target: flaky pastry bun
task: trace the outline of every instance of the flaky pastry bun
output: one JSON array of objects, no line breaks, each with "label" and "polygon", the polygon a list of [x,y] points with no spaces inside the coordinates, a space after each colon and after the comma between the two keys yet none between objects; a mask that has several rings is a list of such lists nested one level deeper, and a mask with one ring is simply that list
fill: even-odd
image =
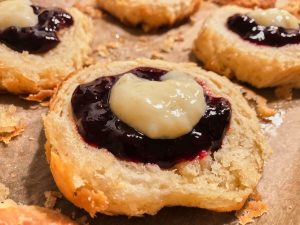
[{"label": "flaky pastry bun", "polygon": [[[89,67],[74,74],[62,83],[58,91],[51,101],[49,113],[45,116],[44,123],[47,140],[46,149],[46,154],[53,176],[58,187],[65,197],[77,206],[86,210],[93,216],[99,212],[110,215],[124,214],[130,216],[140,216],[144,214],[155,214],[164,206],[182,206],[197,207],[222,212],[240,209],[257,184],[262,174],[264,161],[270,149],[260,129],[256,115],[242,95],[239,88],[226,78],[219,76],[214,73],[205,71],[191,63],[174,63],[158,60],[138,59],[134,61],[123,61],[100,63]],[[86,143],[78,133],[74,120],[71,103],[72,94],[77,86],[94,80],[100,77],[124,73],[134,68],[143,66],[184,72],[205,84],[212,94],[226,98],[231,103],[232,111],[232,117],[230,123],[230,128],[223,141],[221,149],[203,159],[197,159],[180,163],[169,169],[163,169],[155,164],[146,164],[120,160],[105,149],[99,149]]]},{"label": "flaky pastry bun", "polygon": [[190,15],[197,10],[202,2],[202,0],[157,0],[152,2],[147,0],[109,0],[111,1],[103,0],[97,0],[100,7],[118,18],[123,22],[127,24],[136,25],[142,25],[144,30],[146,31],[155,29],[164,25],[172,25],[178,21],[182,20]]},{"label": "flaky pastry bun", "polygon": [[249,83],[258,88],[274,87],[278,86],[289,85],[296,88],[300,88],[300,44],[291,44],[280,47],[274,47],[263,45],[258,45],[243,39],[237,34],[229,30],[226,25],[227,19],[237,13],[246,14],[251,10],[235,6],[228,6],[220,9],[213,13],[204,23],[194,44],[194,51],[198,59],[202,61],[207,69],[229,77],[236,77],[238,80]]},{"label": "flaky pastry bun", "polygon": [[59,35],[60,43],[53,49],[43,54],[30,54],[25,51],[21,53],[13,50],[0,42],[0,91],[6,91],[17,94],[35,94],[42,90],[47,90],[55,88],[66,76],[82,67],[91,51],[90,45],[93,37],[93,25],[91,19],[75,8],[65,10],[73,16],[74,23],[71,27],[60,30]]}]

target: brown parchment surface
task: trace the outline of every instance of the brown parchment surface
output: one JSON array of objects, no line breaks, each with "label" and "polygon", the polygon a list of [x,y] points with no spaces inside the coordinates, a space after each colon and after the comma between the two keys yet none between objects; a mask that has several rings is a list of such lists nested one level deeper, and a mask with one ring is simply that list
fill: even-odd
[{"label": "brown parchment surface", "polygon": [[[269,206],[269,212],[258,219],[253,224],[262,225],[300,225],[300,91],[294,91],[293,100],[289,101],[275,99],[273,88],[257,92],[268,98],[270,105],[278,109],[278,113],[273,117],[269,123],[261,123],[274,152],[266,164],[265,170],[261,181],[258,186],[258,190],[261,194],[263,199]],[[42,126],[42,115],[47,112],[47,108],[35,103],[31,103],[16,96],[0,94],[0,104],[14,104],[17,108],[17,113],[26,126],[25,131],[8,145],[0,143],[0,182],[5,184],[10,190],[10,198],[20,203],[43,205],[45,201],[44,192],[57,190],[46,161],[44,151],[45,136]],[[145,34],[136,28],[129,28],[120,24],[117,20],[105,14],[100,18],[94,19],[96,30],[96,39],[94,45],[94,56],[99,60],[120,60],[133,59],[138,57],[159,58],[176,62],[197,61],[191,51],[192,44],[203,21],[216,6],[206,2],[201,9],[190,20],[178,25],[171,29],[163,29],[155,33]],[[177,207],[163,209],[157,215],[138,218],[128,218],[124,216],[112,217],[98,214],[96,219],[90,219],[87,214],[62,198],[57,201],[56,208],[60,208],[65,215],[78,217],[87,215],[89,224],[110,225],[214,225],[237,224],[234,213],[217,213],[200,209]],[[69,6],[73,4],[73,0],[46,1],[35,1],[42,5],[63,6]],[[82,4],[89,4],[91,1],[85,0]]]}]

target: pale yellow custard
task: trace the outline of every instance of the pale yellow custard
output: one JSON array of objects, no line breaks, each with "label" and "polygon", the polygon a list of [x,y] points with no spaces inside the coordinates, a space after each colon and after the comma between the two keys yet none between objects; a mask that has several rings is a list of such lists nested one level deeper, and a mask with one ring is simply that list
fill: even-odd
[{"label": "pale yellow custard", "polygon": [[151,81],[140,78],[130,73],[122,76],[113,87],[109,101],[112,112],[123,122],[149,137],[155,139],[171,139],[179,137],[190,132],[196,124],[200,121],[206,110],[206,103],[202,87],[191,77],[180,72],[172,71],[163,76],[161,81]]},{"label": "pale yellow custard", "polygon": [[32,4],[30,0],[0,0],[0,30],[2,30],[12,26],[21,27],[28,27],[36,25],[38,22],[38,16],[34,14],[33,10],[31,6]]},{"label": "pale yellow custard", "polygon": [[285,10],[273,8],[271,9],[264,10],[260,9],[256,9],[248,13],[247,15],[255,20],[257,24],[265,26],[275,26],[282,27],[288,29],[299,29],[299,25],[300,21],[294,16],[287,11]]}]

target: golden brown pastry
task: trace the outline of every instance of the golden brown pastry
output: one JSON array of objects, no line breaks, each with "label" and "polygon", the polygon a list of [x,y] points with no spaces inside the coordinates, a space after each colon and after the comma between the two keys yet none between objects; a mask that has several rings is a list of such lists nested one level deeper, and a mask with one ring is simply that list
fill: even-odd
[{"label": "golden brown pastry", "polygon": [[267,8],[274,7],[276,2],[276,0],[211,0],[214,2],[221,5],[236,5],[249,8],[253,8],[257,7],[262,8]]},{"label": "golden brown pastry", "polygon": [[21,133],[22,133],[24,129],[24,125],[21,123],[20,119],[16,114],[17,108],[13,105],[1,105],[0,108],[0,142],[5,142],[3,143],[8,144],[11,140],[13,138],[17,136]]},{"label": "golden brown pastry", "polygon": [[[191,63],[174,63],[158,60],[138,59],[134,61],[125,61],[101,63],[89,67],[75,74],[63,82],[50,104],[50,111],[44,119],[44,123],[47,140],[46,149],[47,158],[55,181],[62,194],[75,205],[86,210],[93,216],[98,212],[110,215],[124,214],[130,216],[140,216],[144,214],[155,215],[163,206],[184,206],[204,208],[211,210],[223,212],[240,209],[257,184],[261,177],[265,158],[270,149],[260,129],[256,115],[242,96],[238,87],[225,78],[203,70]],[[131,108],[133,115],[142,114],[131,122],[129,117],[126,125],[115,125],[136,132],[126,126],[135,126],[144,121],[150,110],[158,110],[165,107],[158,104],[156,109],[150,108],[145,112],[141,107],[134,107],[134,102],[142,100],[145,93],[137,91],[138,95],[132,94],[148,81],[135,78],[128,71],[145,71],[155,76],[163,71],[174,71],[168,74],[169,78],[180,73],[180,77],[175,78],[184,83],[178,84],[192,88],[196,80],[200,91],[202,86],[207,98],[224,99],[221,108],[225,105],[231,108],[231,112],[224,110],[204,114],[213,116],[227,112],[231,117],[228,131],[219,145],[218,151],[210,152],[197,152],[198,156],[184,160],[175,161],[169,167],[162,163],[163,157],[154,162],[152,157],[144,161],[124,160],[120,148],[120,156],[115,155],[111,149],[104,149],[91,142],[96,141],[107,141],[110,137],[97,138],[97,131],[95,138],[91,137],[96,134],[87,132],[85,137],[81,130],[87,125],[77,126],[83,120],[89,123],[95,118],[102,127],[103,116],[109,111],[101,110],[101,104],[92,103],[91,109],[100,109],[86,112],[87,118],[82,120],[77,117],[79,111],[85,108],[84,104],[88,101],[96,102],[105,95],[102,91],[106,89],[117,74],[124,74],[116,85],[125,87],[127,82],[133,79],[130,94],[113,85],[113,95],[119,96],[126,95],[133,96],[128,104]],[[173,82],[164,77],[166,83],[162,82],[153,82],[147,83],[154,88],[147,87],[152,94],[148,96],[148,102],[157,101],[156,97],[160,96],[158,86]],[[171,109],[177,115],[185,106],[186,102],[181,102],[174,106],[171,100]],[[120,110],[113,109],[115,113],[120,113],[121,118],[128,112],[128,108],[125,104]],[[142,145],[139,154],[143,154],[149,150],[146,145]],[[73,98],[83,94],[88,97],[84,101]],[[144,127],[147,132],[153,128],[145,120]],[[111,139],[112,143],[119,143],[120,139],[118,135]],[[165,126],[158,131],[164,132],[164,138],[169,134]],[[178,87],[179,96],[186,96],[184,91]],[[164,93],[171,91],[170,86],[166,86]],[[101,86],[102,79],[108,86]],[[149,142],[153,141],[142,135],[140,138],[146,138]],[[203,107],[200,94],[200,109]],[[205,110],[210,110],[211,106],[207,105]],[[162,98],[169,99],[163,93]],[[100,97],[91,96],[98,93]],[[191,142],[184,146],[192,146]],[[154,121],[155,126],[161,126]],[[133,137],[127,134],[127,138]],[[91,123],[90,128],[94,127]]]},{"label": "golden brown pastry", "polygon": [[[23,36],[24,41],[11,41],[20,38],[15,33],[26,28],[20,27],[14,28],[10,25],[17,24],[22,25],[22,18],[16,19],[9,17],[10,13],[1,15],[2,20],[9,21],[6,23],[0,23],[0,90],[18,94],[26,94],[37,93],[42,90],[53,89],[63,79],[72,72],[82,67],[91,51],[90,45],[93,35],[93,25],[91,19],[76,9],[72,8],[66,10],[72,17],[73,24],[65,28],[66,18],[63,18],[61,23],[63,28],[58,31],[57,35],[59,40],[59,44],[53,43],[49,44],[36,49],[39,42],[38,36],[41,32],[36,36],[36,40],[32,41],[32,38],[27,38]],[[43,8],[37,7],[33,9],[40,12],[38,13],[43,13]],[[37,26],[44,27],[43,22],[39,21]],[[48,38],[52,40],[55,35],[51,33]],[[28,0],[14,1],[19,3]],[[8,6],[4,5],[3,8],[8,10]],[[55,47],[50,49],[51,45],[56,45]],[[6,1],[1,1],[0,6]],[[49,47],[49,50],[43,49]],[[27,47],[31,44],[30,48]]]},{"label": "golden brown pastry", "polygon": [[[292,16],[287,11],[275,9],[262,10],[260,9],[252,10],[235,6],[227,6],[216,11],[205,21],[194,44],[194,51],[199,60],[204,63],[205,68],[229,77],[236,77],[238,80],[249,83],[254,86],[260,88],[288,85],[296,88],[300,88],[300,45],[299,20]],[[278,18],[285,18],[279,22]],[[253,20],[253,17],[257,18]]]},{"label": "golden brown pastry", "polygon": [[69,219],[58,212],[51,210],[39,207],[33,206],[12,206],[12,205],[3,207],[5,206],[0,205],[0,224],[11,225],[50,225],[48,224],[55,225],[76,225],[77,223]]},{"label": "golden brown pastry", "polygon": [[172,25],[178,21],[180,21],[189,16],[198,9],[203,0],[157,0],[153,1],[143,0],[109,0],[111,1],[103,0],[97,0],[100,7],[120,19],[122,22],[134,25],[142,25],[145,31],[151,30],[165,25]]}]

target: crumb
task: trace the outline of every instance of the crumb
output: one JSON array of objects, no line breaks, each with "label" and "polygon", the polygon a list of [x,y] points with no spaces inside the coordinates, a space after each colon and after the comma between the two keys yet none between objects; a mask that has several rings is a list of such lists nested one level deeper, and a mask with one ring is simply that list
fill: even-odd
[{"label": "crumb", "polygon": [[278,87],[275,89],[275,94],[277,98],[284,100],[292,100],[292,87],[287,85],[288,86],[284,86]]},{"label": "crumb", "polygon": [[255,103],[255,107],[257,114],[260,118],[264,118],[268,117],[273,116],[275,115],[277,111],[274,109],[267,106],[267,100],[261,96],[258,95],[249,89],[244,87],[241,87],[242,94],[243,94],[245,98],[249,101],[253,101]]},{"label": "crumb", "polygon": [[95,8],[95,7],[87,5],[85,5],[79,2],[76,2],[74,5],[74,7],[93,18],[101,18],[102,14],[100,10]]},{"label": "crumb", "polygon": [[184,37],[183,37],[182,33],[179,33],[175,35],[168,35],[168,37],[164,40],[163,45],[160,49],[161,52],[169,53],[170,52],[174,49],[174,46],[176,42],[182,42],[184,41]]},{"label": "crumb", "polygon": [[7,105],[3,106],[0,106],[0,141],[4,142],[5,144],[9,143],[11,139],[17,136],[24,131],[24,125],[21,124],[20,119],[15,115],[17,110],[15,106],[11,105]]},{"label": "crumb", "polygon": [[0,183],[0,202],[2,202],[7,199],[7,198],[9,195],[9,190],[5,185]]},{"label": "crumb", "polygon": [[107,49],[116,49],[120,47],[120,43],[118,42],[110,42],[105,45]]},{"label": "crumb", "polygon": [[267,204],[262,201],[260,195],[256,190],[249,198],[248,200],[242,209],[236,212],[235,216],[238,218],[240,224],[243,225],[250,223],[254,221],[253,219],[261,216],[267,212],[268,211],[268,207]]},{"label": "crumb", "polygon": [[104,44],[99,44],[95,49],[95,54],[101,57],[109,60],[111,57],[109,56],[113,56],[113,50],[118,49],[121,45],[121,43],[124,43],[124,40],[125,39],[121,38],[116,41],[115,41],[108,42]]},{"label": "crumb", "polygon": [[54,93],[54,90],[43,90],[39,91],[39,92],[35,94],[31,94],[27,97],[25,99],[29,101],[31,101],[40,102],[40,103],[46,100],[51,98]]},{"label": "crumb", "polygon": [[101,44],[96,47],[96,51],[98,55],[104,58],[107,58],[109,54],[109,53],[108,49],[106,45]]},{"label": "crumb", "polygon": [[151,53],[151,59],[162,59],[165,58],[161,55],[163,54],[158,53],[160,52],[154,51]]},{"label": "crumb", "polygon": [[174,48],[174,45],[175,41],[174,37],[170,36],[169,36],[164,40],[163,45],[160,50],[163,52],[167,53],[171,52]]},{"label": "crumb", "polygon": [[183,42],[184,41],[184,37],[182,33],[181,32],[177,34],[174,39],[175,42]]},{"label": "crumb", "polygon": [[52,191],[48,191],[44,193],[46,200],[44,204],[44,207],[49,209],[53,209],[55,205],[58,198],[62,198],[62,194],[60,192]]}]

